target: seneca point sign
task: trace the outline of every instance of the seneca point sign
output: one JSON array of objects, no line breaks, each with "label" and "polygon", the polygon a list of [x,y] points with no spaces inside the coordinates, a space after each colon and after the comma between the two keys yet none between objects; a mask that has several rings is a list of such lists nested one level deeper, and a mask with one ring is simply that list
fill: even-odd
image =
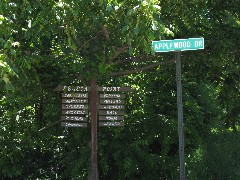
[{"label": "seneca point sign", "polygon": [[176,51],[180,51],[193,50],[204,49],[204,38],[190,38],[188,39],[180,39],[168,40],[152,41],[152,45],[156,53],[157,52],[163,52]]}]

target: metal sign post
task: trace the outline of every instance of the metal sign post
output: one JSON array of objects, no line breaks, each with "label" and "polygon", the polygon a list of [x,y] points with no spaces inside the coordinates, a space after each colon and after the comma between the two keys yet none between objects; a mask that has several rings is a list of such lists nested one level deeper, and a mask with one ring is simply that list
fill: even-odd
[{"label": "metal sign post", "polygon": [[180,52],[176,52],[176,74],[177,92],[177,99],[178,117],[178,126],[179,144],[179,148],[180,166],[180,180],[185,180],[185,168],[184,151],[184,138],[183,121],[183,113],[182,96],[182,91],[181,74],[181,52],[179,51]]},{"label": "metal sign post", "polygon": [[184,143],[183,114],[182,93],[181,72],[181,52],[179,51],[195,50],[204,49],[204,38],[190,38],[188,39],[180,39],[168,40],[152,41],[152,46],[156,53],[157,52],[169,52],[174,51],[176,52],[175,56],[176,62],[176,74],[177,94],[177,98],[178,118],[178,126],[179,144],[179,148],[180,168],[180,180],[185,180],[185,169],[184,148]]}]

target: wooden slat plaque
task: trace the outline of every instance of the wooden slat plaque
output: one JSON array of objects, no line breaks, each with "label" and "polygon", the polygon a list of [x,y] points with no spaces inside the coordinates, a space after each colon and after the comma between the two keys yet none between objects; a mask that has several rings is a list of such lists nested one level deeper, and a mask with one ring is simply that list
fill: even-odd
[{"label": "wooden slat plaque", "polygon": [[115,109],[116,110],[120,109],[124,109],[124,105],[99,105],[99,109],[100,109],[114,110]]},{"label": "wooden slat plaque", "polygon": [[100,104],[124,104],[125,102],[125,100],[119,99],[100,99]]},{"label": "wooden slat plaque", "polygon": [[124,111],[120,111],[110,110],[99,110],[99,115],[124,115]]},{"label": "wooden slat plaque", "polygon": [[79,115],[88,114],[88,110],[62,110],[62,114],[71,115]]},{"label": "wooden slat plaque", "polygon": [[61,116],[61,120],[75,121],[87,121],[87,118],[86,117],[76,116]]},{"label": "wooden slat plaque", "polygon": [[108,120],[113,121],[114,121],[117,120],[115,121],[120,120],[124,120],[124,116],[99,116],[99,120],[102,121]]},{"label": "wooden slat plaque", "polygon": [[110,98],[108,99],[113,98],[111,99],[121,98],[121,99],[125,98],[125,94],[100,94],[100,98]]},{"label": "wooden slat plaque", "polygon": [[65,122],[61,122],[61,126],[68,127],[87,127],[87,123],[79,123]]},{"label": "wooden slat plaque", "polygon": [[62,103],[67,104],[73,103],[84,104],[88,103],[88,99],[62,99]]},{"label": "wooden slat plaque", "polygon": [[88,93],[62,93],[62,97],[65,98],[88,98]]},{"label": "wooden slat plaque", "polygon": [[111,126],[113,127],[116,126],[114,127],[119,126],[124,126],[124,123],[122,122],[99,122],[99,126]]},{"label": "wooden slat plaque", "polygon": [[80,104],[62,104],[62,109],[88,109],[88,105]]}]

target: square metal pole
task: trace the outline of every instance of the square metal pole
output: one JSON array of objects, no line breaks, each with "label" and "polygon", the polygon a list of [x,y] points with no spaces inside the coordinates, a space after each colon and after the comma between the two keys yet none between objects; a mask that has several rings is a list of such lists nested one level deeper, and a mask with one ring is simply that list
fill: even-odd
[{"label": "square metal pole", "polygon": [[177,98],[178,116],[178,126],[179,144],[179,148],[180,166],[180,180],[185,180],[185,168],[184,151],[184,140],[183,117],[183,112],[182,95],[182,91],[181,74],[181,52],[179,51],[177,52],[176,53],[176,74],[177,92]]}]

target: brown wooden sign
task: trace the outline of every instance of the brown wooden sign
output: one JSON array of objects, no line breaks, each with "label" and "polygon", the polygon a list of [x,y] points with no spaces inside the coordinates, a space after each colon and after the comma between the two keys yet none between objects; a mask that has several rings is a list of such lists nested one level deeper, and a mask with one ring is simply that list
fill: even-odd
[{"label": "brown wooden sign", "polygon": [[87,118],[86,117],[76,116],[61,116],[61,120],[75,121],[87,121]]},{"label": "brown wooden sign", "polygon": [[123,104],[126,102],[124,100],[120,99],[100,99],[100,104]]},{"label": "brown wooden sign", "polygon": [[99,120],[101,121],[108,120],[112,121],[119,120],[124,120],[124,116],[99,116]]},{"label": "brown wooden sign", "polygon": [[88,110],[62,110],[62,114],[71,115],[79,115],[88,114]]},{"label": "brown wooden sign", "polygon": [[99,126],[124,126],[124,123],[122,122],[99,122]]},{"label": "brown wooden sign", "polygon": [[61,126],[68,127],[87,127],[87,123],[79,123],[65,122],[61,122]]},{"label": "brown wooden sign", "polygon": [[88,105],[80,104],[62,104],[62,109],[88,109]]},{"label": "brown wooden sign", "polygon": [[110,92],[110,91],[113,92],[130,92],[133,90],[129,87],[97,87],[97,91]]},{"label": "brown wooden sign", "polygon": [[65,98],[88,98],[88,94],[86,93],[62,93],[62,97]]},{"label": "brown wooden sign", "polygon": [[81,92],[88,91],[92,88],[84,86],[83,86],[59,86],[55,88],[54,91],[58,91],[71,92]]},{"label": "brown wooden sign", "polygon": [[68,104],[69,103],[77,103],[79,104],[84,103],[82,104],[88,103],[88,99],[62,99],[62,103]]},{"label": "brown wooden sign", "polygon": [[108,110],[99,110],[99,115],[124,115],[124,111]]},{"label": "brown wooden sign", "polygon": [[124,105],[99,105],[99,109],[108,109],[110,110],[113,109],[111,110],[116,109],[124,109]]},{"label": "brown wooden sign", "polygon": [[121,98],[125,98],[125,94],[100,94],[100,98],[113,98],[114,99],[119,98],[123,99]]}]

